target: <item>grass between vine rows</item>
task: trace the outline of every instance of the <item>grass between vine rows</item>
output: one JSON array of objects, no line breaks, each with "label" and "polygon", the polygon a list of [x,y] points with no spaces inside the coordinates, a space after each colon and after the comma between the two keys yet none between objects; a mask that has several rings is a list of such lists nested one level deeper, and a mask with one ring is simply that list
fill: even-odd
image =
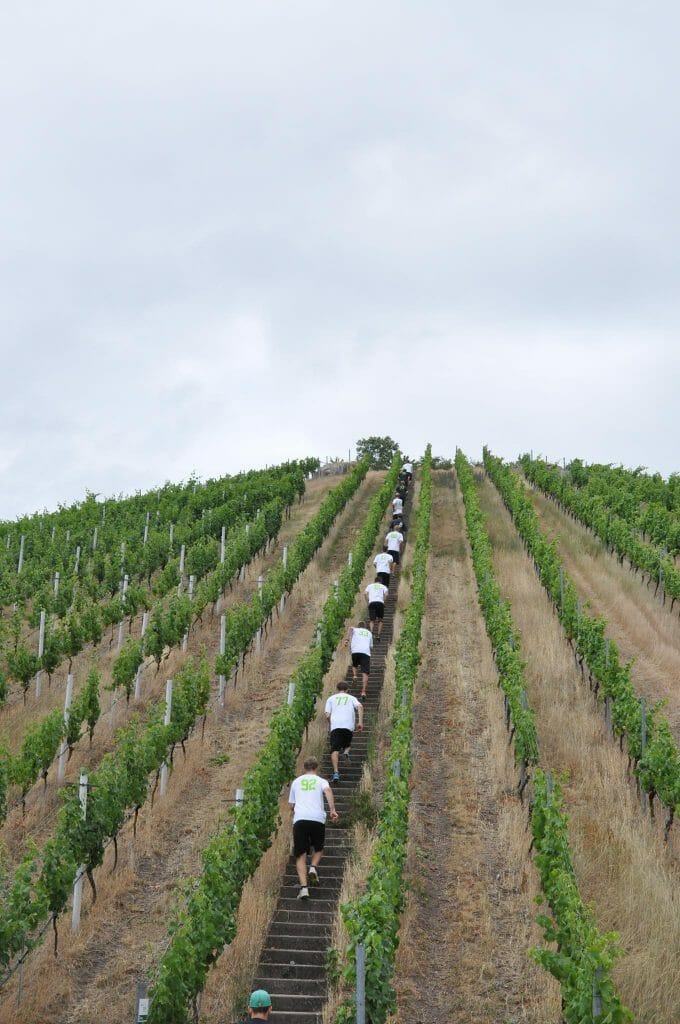
[{"label": "grass between vine rows", "polygon": [[[131,965],[135,965],[134,978],[150,971],[167,934],[167,921],[178,877],[198,871],[200,851],[229,806],[224,800],[231,798],[266,736],[270,714],[283,701],[286,681],[307,645],[333,579],[344,563],[355,533],[384,474],[371,472],[338,520],[322,548],[295,587],[279,625],[273,628],[260,656],[250,657],[235,689],[229,689],[225,712],[210,714],[204,745],[197,738],[189,743],[186,765],[178,753],[177,768],[170,780],[167,797],[141,813],[137,840],[133,842],[129,826],[121,837],[119,868],[110,876],[111,852],[98,876],[99,898],[91,914],[87,887],[84,901],[85,915],[80,935],[75,937],[62,925],[62,950],[56,963],[45,946],[31,955],[24,982],[24,997],[17,1011],[15,986],[9,985],[0,1004],[0,1024],[61,1024],[65,1021],[112,1024],[128,1018],[135,983],[130,978]],[[213,625],[216,647],[219,619]]]},{"label": "grass between vine rows", "polygon": [[570,840],[579,888],[585,900],[593,905],[600,929],[618,931],[627,956],[614,967],[613,976],[622,1001],[633,1010],[635,1019],[650,1024],[666,1024],[680,1013],[676,969],[680,954],[680,901],[678,897],[678,870],[664,850],[660,831],[653,831],[643,822],[635,792],[625,781],[625,758],[605,736],[601,715],[596,713],[587,684],[583,684],[559,626],[504,507],[491,483],[485,481],[480,488],[480,499],[494,548],[495,570],[504,593],[512,600],[514,618],[522,634],[530,703],[535,711],[542,759],[558,773],[567,772],[569,780],[563,789],[570,823]]},{"label": "grass between vine rows", "polygon": [[676,737],[680,741],[680,692],[677,682],[680,677],[680,621],[677,614],[670,615],[654,596],[654,587],[649,588],[605,550],[604,546],[578,523],[560,511],[554,503],[540,492],[530,489],[530,494],[542,524],[549,534],[558,536],[560,556],[583,598],[589,600],[592,614],[604,616],[608,621],[608,634],[615,638],[624,660],[635,659],[631,674],[636,690],[653,701],[663,699],[667,701],[664,711]]},{"label": "grass between vine rows", "polygon": [[507,1020],[547,1024],[559,1017],[559,986],[527,957],[527,948],[540,942],[541,931],[534,925],[536,878],[527,854],[526,814],[515,794],[516,771],[503,722],[503,702],[484,625],[478,610],[474,575],[466,541],[462,498],[451,473],[436,473],[435,481],[430,559],[421,669],[418,678],[414,713],[415,749],[408,863],[409,894],[397,963],[398,1019],[486,1024]]},{"label": "grass between vine rows", "polygon": [[[102,675],[100,694],[102,713],[96,727],[92,747],[84,737],[76,747],[66,769],[65,782],[76,783],[81,769],[92,771],[106,753],[115,747],[115,731],[135,713],[144,713],[150,703],[163,695],[167,678],[172,678],[191,654],[198,655],[205,646],[212,654],[217,649],[219,636],[219,616],[212,619],[206,610],[202,622],[196,624],[190,635],[187,654],[174,648],[157,673],[154,663],[143,673],[142,700],[136,704],[132,701],[127,705],[124,698],[117,700],[112,717],[108,710],[112,696],[103,689],[111,682],[111,665],[117,654],[115,641],[111,651],[105,638],[99,646],[96,660]],[[0,839],[5,845],[7,867],[10,871],[23,854],[28,836],[40,845],[53,830],[56,813],[60,805],[55,766],[50,769],[46,790],[41,783],[32,788],[28,795],[26,815],[22,815],[20,806],[16,806],[0,829]],[[253,560],[247,571],[245,581],[237,583],[222,603],[224,609],[237,600],[248,599],[256,588],[258,575],[280,559],[283,544],[290,542],[316,512],[324,497],[337,482],[336,478],[320,478],[310,483],[306,502],[294,505],[291,518],[283,523],[278,549]],[[2,719],[2,736],[11,741],[8,746],[17,750],[27,726],[32,722],[43,717],[50,709],[64,704],[65,675],[60,671],[55,674],[50,690],[44,687],[41,701],[31,697],[26,707],[20,702],[12,706],[8,719]],[[92,663],[93,655],[85,652],[74,659],[74,693],[78,692]],[[132,634],[138,634],[141,628],[141,615]]]},{"label": "grass between vine rows", "polygon": [[[201,1012],[206,1021],[219,1020],[236,1020],[243,1011],[244,998],[251,988],[251,983],[278,898],[282,876],[290,851],[290,817],[287,789],[282,796],[280,805],[283,824],[253,877],[246,885],[239,908],[237,933],[234,941],[224,952],[211,972],[201,1002]],[[326,698],[335,690],[338,680],[344,677],[348,661],[347,649],[341,644],[336,651],[336,659],[324,680],[324,691],[317,703],[319,713],[309,728],[309,738],[303,746],[298,759],[300,772],[305,758],[314,754],[320,761],[328,748],[328,732],[326,720],[322,713]],[[394,689],[393,643],[387,657],[386,676],[374,734],[384,737],[388,725]],[[400,615],[399,609],[408,599],[408,584],[405,579],[411,546],[407,544],[405,561],[400,577],[394,635],[396,641]],[[371,559],[355,602],[352,620],[360,618],[366,607],[363,595],[363,588],[375,578]],[[371,849],[374,835],[362,826],[352,829],[360,858]],[[352,857],[348,865],[345,883],[349,892],[348,878],[358,882],[364,878],[357,857]],[[387,676],[392,664],[392,690],[385,696],[389,686]],[[390,517],[386,514],[382,533],[387,532]],[[372,782],[369,770],[368,781]]]}]

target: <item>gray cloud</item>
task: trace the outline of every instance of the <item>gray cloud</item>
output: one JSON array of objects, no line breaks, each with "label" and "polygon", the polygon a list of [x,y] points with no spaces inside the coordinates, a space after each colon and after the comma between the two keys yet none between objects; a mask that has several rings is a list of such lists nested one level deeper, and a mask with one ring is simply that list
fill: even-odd
[{"label": "gray cloud", "polygon": [[430,439],[441,454],[460,444],[475,456],[485,441],[507,456],[529,447],[556,458],[573,455],[676,469],[679,304],[677,172],[680,93],[675,44],[680,17],[670,3],[645,8],[599,1],[558,10],[538,3],[411,4],[254,1],[244,6],[181,3],[25,5],[9,0],[0,14],[0,94],[4,158],[0,166],[0,361],[0,516],[83,496],[86,487],[111,494],[198,472],[205,476],[309,453],[342,453],[364,433],[390,433],[414,454]]}]

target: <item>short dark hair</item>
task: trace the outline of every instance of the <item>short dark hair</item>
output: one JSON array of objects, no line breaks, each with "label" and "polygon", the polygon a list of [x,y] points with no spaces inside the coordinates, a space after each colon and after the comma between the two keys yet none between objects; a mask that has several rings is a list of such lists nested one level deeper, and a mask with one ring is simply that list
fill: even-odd
[{"label": "short dark hair", "polygon": [[366,628],[366,623],[363,619],[358,622],[358,628]]},{"label": "short dark hair", "polygon": [[318,766],[318,760],[313,756],[305,759],[303,763],[304,768],[308,770],[315,770]]},{"label": "short dark hair", "polygon": [[337,687],[338,691],[343,691],[348,690],[349,686],[348,682],[344,679],[343,679],[338,682]]}]

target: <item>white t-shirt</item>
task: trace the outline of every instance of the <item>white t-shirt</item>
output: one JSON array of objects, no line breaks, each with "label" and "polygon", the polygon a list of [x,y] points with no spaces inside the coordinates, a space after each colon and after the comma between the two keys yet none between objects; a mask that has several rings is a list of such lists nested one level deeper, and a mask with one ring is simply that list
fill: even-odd
[{"label": "white t-shirt", "polygon": [[326,714],[330,714],[330,726],[331,730],[342,728],[343,729],[348,729],[353,731],[355,727],[355,717],[356,711],[361,705],[357,698],[350,694],[341,691],[328,698],[325,707]]},{"label": "white t-shirt", "polygon": [[326,817],[323,792],[330,787],[326,780],[313,773],[306,773],[296,778],[290,787],[289,803],[295,807],[293,819],[294,823],[301,820],[325,823]]},{"label": "white t-shirt", "polygon": [[374,563],[377,573],[383,572],[384,573],[390,574],[394,559],[389,553],[379,552],[374,559]]},{"label": "white t-shirt", "polygon": [[411,473],[413,472],[413,468],[412,463],[408,462],[403,465],[402,469],[404,472]]},{"label": "white t-shirt", "polygon": [[352,629],[350,649],[352,654],[365,654],[370,656],[373,643],[373,638],[372,634],[369,630],[362,627],[353,627]]},{"label": "white t-shirt", "polygon": [[380,602],[384,604],[388,593],[388,589],[383,583],[371,583],[366,587],[365,592],[369,603]]},{"label": "white t-shirt", "polygon": [[393,508],[394,513],[401,515],[403,510],[403,501],[401,497],[395,497],[392,502]]},{"label": "white t-shirt", "polygon": [[394,551],[399,552],[404,541],[403,534],[397,530],[393,530],[388,533],[386,537],[386,542],[388,547],[388,551]]}]

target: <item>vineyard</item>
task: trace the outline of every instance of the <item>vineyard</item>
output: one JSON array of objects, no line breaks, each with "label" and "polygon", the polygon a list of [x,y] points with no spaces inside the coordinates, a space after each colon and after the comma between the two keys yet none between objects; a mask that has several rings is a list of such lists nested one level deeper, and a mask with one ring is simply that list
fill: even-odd
[{"label": "vineyard", "polygon": [[[369,455],[321,474],[317,458],[105,500],[99,496],[0,526],[0,1024],[224,1024],[245,1017],[251,988],[271,992],[273,1024],[570,1024],[680,1021],[680,822],[680,489],[678,479],[573,460],[558,466],[526,453],[510,464],[486,448],[476,464],[453,444],[450,463],[421,452],[411,479],[400,453],[373,469]],[[288,786],[312,755],[331,778],[325,702],[343,678],[356,696],[345,643],[348,627],[368,617],[364,593],[388,538],[397,490],[404,506],[403,547],[390,577],[383,633],[371,657],[364,727],[333,790],[340,820],[328,824],[319,885],[300,901],[291,844]]]}]

